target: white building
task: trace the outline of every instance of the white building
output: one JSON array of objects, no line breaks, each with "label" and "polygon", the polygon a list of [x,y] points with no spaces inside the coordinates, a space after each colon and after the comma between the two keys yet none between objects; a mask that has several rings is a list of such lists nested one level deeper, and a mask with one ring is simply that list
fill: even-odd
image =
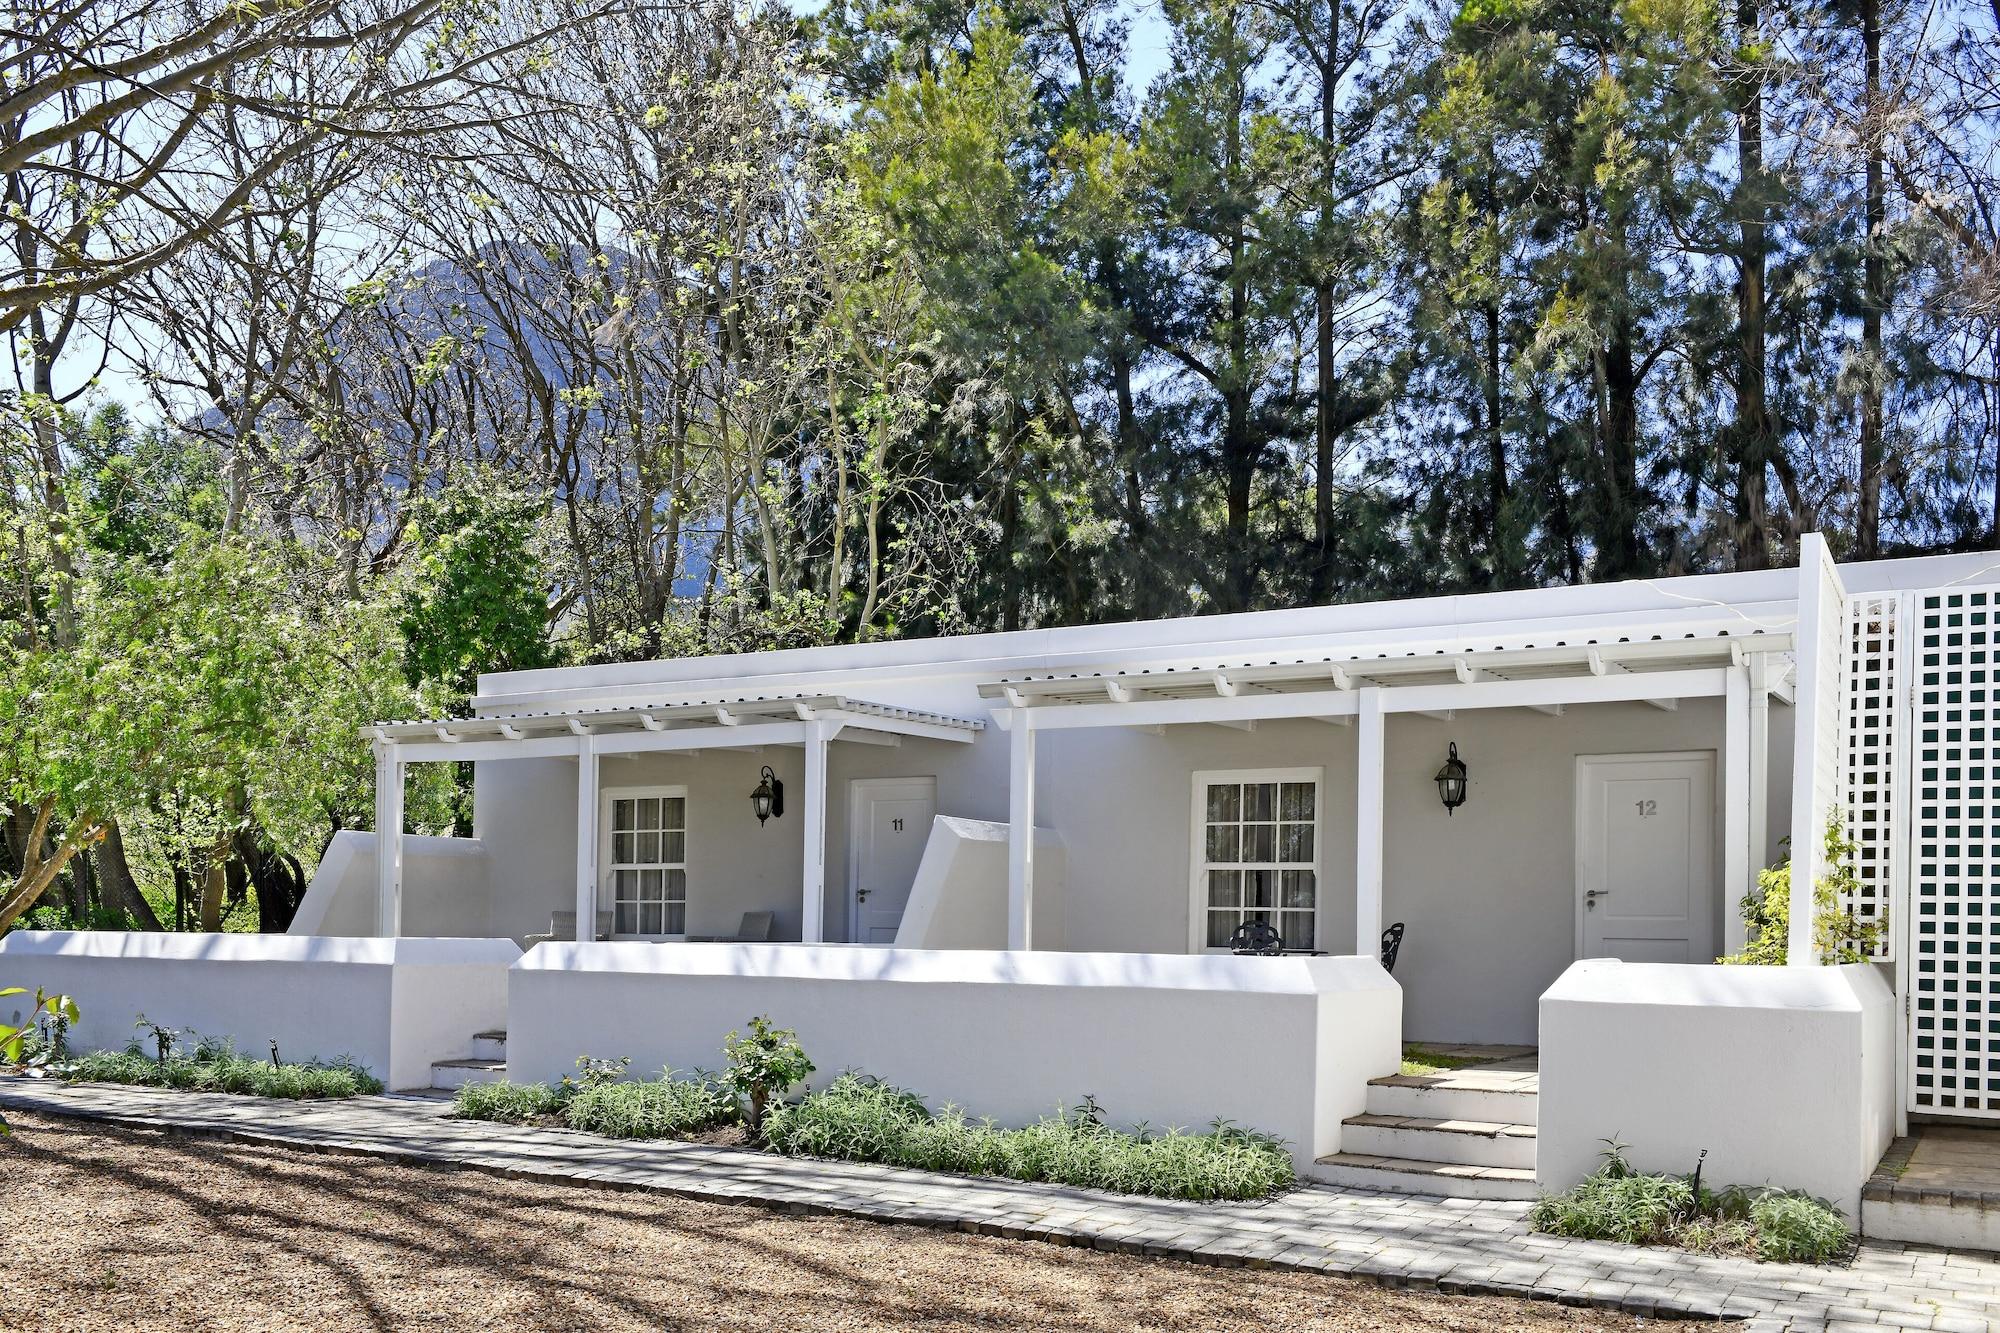
[{"label": "white building", "polygon": [[[411,763],[471,761],[476,791],[473,839],[339,837],[314,880],[293,934],[530,940],[573,928],[586,943],[543,944],[512,970],[508,1055],[519,1076],[583,1052],[695,1064],[721,1035],[674,1022],[717,986],[838,1048],[821,1068],[856,1062],[985,1111],[1025,1082],[1045,1104],[1102,1088],[1045,1085],[995,1024],[1037,986],[1076,997],[1069,1041],[1138,1046],[1129,1119],[1222,1113],[1294,1135],[1302,1162],[1337,1180],[1500,1193],[1570,1182],[1614,1133],[1642,1164],[1685,1169],[1709,1147],[1711,1178],[1814,1188],[1857,1211],[1861,1181],[1908,1114],[2000,1118],[2000,1054],[1986,1055],[1988,697],[2000,555],[1932,557],[1836,567],[1815,535],[1796,569],[482,676],[470,718],[377,722],[378,828],[400,827],[402,776]],[[1812,965],[1808,902],[1828,818],[1839,815],[1858,844],[1859,891],[1844,907],[1887,926],[1878,963],[1804,974],[1711,965],[1743,942],[1738,903],[1796,829],[1792,963]],[[1456,1090],[1395,1080],[1398,1041],[1540,1047],[1541,1079],[1469,1078]],[[1175,994],[1159,1013],[1236,1012],[1246,1026],[1202,1037],[1103,1004],[1103,991]],[[1304,1111],[1259,1110],[1257,1069],[1314,1075]],[[985,996],[942,1031],[880,1035],[900,1012],[953,1012],[952,983]],[[1293,958],[1235,957],[1231,938],[1253,919],[1273,926]],[[1509,1126],[1462,1143],[1389,1122],[1409,1118]],[[940,1052],[953,1043],[993,1043],[987,1073],[962,1072]],[[1437,777],[1454,751],[1465,767],[1464,803],[1448,810]],[[677,944],[745,927],[774,944]],[[1372,961],[1395,924],[1402,936],[1391,982]],[[1812,1112],[1773,1126],[1769,1110],[1804,1090]],[[782,785],[783,813],[760,819],[758,792]],[[530,1060],[526,1024],[560,1025]],[[1286,1027],[1299,994],[1316,1006],[1305,1028]],[[1248,1068],[1251,1102],[1224,1090]]]}]

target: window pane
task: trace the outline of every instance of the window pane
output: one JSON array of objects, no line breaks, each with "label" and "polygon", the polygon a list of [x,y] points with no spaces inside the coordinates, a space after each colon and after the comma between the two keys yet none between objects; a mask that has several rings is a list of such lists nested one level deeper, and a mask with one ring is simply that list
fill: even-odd
[{"label": "window pane", "polygon": [[661,805],[661,819],[658,827],[668,830],[684,830],[686,826],[685,819],[685,798],[679,797],[663,798]]},{"label": "window pane", "polygon": [[673,935],[684,935],[686,931],[685,908],[683,904],[669,903],[665,910],[665,928],[662,933]]},{"label": "window pane", "polygon": [[613,830],[629,830],[634,826],[635,802],[629,799],[615,799],[613,803]]},{"label": "window pane", "polygon": [[614,934],[633,934],[638,933],[637,907],[632,902],[620,901],[615,907]]},{"label": "window pane", "polygon": [[638,803],[638,827],[643,830],[653,830],[659,827],[660,808],[661,802],[659,798],[643,798]]},{"label": "window pane", "polygon": [[1207,817],[1210,822],[1231,822],[1240,818],[1240,788],[1236,783],[1223,784],[1212,784],[1208,787],[1207,800]]},{"label": "window pane", "polygon": [[1284,783],[1281,788],[1280,817],[1288,821],[1309,821],[1313,819],[1315,810],[1315,788],[1313,783]]},{"label": "window pane", "polygon": [[637,894],[638,872],[629,870],[618,870],[614,876],[614,900],[620,902],[636,900]]},{"label": "window pane", "polygon": [[661,851],[660,860],[668,864],[679,864],[684,862],[686,858],[685,848],[686,834],[678,832],[670,832],[661,835]]},{"label": "window pane", "polygon": [[1308,950],[1317,947],[1315,943],[1312,914],[1304,912],[1283,912],[1280,916],[1280,931],[1288,948]]},{"label": "window pane", "polygon": [[1273,907],[1277,905],[1276,893],[1278,872],[1273,870],[1243,871],[1244,906],[1249,907]]},{"label": "window pane", "polygon": [[674,903],[684,903],[687,896],[687,885],[686,872],[682,870],[669,870],[664,872],[664,889],[667,900]]},{"label": "window pane", "polygon": [[659,870],[647,870],[641,872],[640,898],[642,902],[652,903],[661,901],[664,896],[662,878],[663,872]]},{"label": "window pane", "polygon": [[644,903],[639,908],[641,926],[640,933],[652,935],[664,933],[664,909],[661,903]]},{"label": "window pane", "polygon": [[614,864],[631,864],[636,858],[636,834],[620,832],[614,834],[612,857]]},{"label": "window pane", "polygon": [[1246,863],[1269,863],[1276,860],[1276,826],[1271,824],[1252,824],[1243,826],[1241,860]]},{"label": "window pane", "polygon": [[1232,863],[1238,861],[1239,845],[1239,827],[1233,824],[1209,825],[1206,831],[1206,858],[1209,862],[1222,863]]},{"label": "window pane", "polygon": [[1310,908],[1316,906],[1316,888],[1313,871],[1283,871],[1282,876],[1283,906],[1289,908]]},{"label": "window pane", "polygon": [[1220,948],[1229,946],[1231,937],[1238,923],[1236,915],[1232,913],[1210,912],[1208,916],[1208,928],[1207,943],[1209,947]]},{"label": "window pane", "polygon": [[1234,908],[1240,904],[1239,892],[1240,872],[1211,870],[1209,874],[1209,885],[1208,902],[1211,907]]},{"label": "window pane", "polygon": [[1276,783],[1271,783],[1245,784],[1243,817],[1245,821],[1268,821],[1275,818]]},{"label": "window pane", "polygon": [[1288,862],[1308,862],[1313,860],[1313,834],[1314,826],[1308,823],[1287,823],[1280,826],[1279,859]]}]

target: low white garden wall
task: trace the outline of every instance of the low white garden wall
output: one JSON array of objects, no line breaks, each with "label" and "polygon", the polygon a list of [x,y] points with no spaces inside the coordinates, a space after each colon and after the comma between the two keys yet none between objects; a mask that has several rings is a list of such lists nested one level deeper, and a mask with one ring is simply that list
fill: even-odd
[{"label": "low white garden wall", "polygon": [[1541,998],[1538,1181],[1545,1191],[1568,1189],[1597,1166],[1607,1137],[1626,1143],[1626,1157],[1641,1170],[1686,1173],[1707,1148],[1704,1182],[1805,1190],[1858,1218],[1861,1188],[1893,1137],[1897,1088],[1893,992],[1872,966],[1806,968],[1626,963],[1591,959],[1572,965]]},{"label": "low white garden wall", "polygon": [[[283,935],[17,931],[0,938],[0,987],[16,985],[70,994],[82,1013],[69,1038],[73,1049],[122,1049],[141,1033],[134,1026],[137,1014],[164,1025],[232,1039],[243,1054],[265,1056],[274,1037],[285,1060],[348,1058],[367,1068],[393,1089],[428,1086],[432,1061],[465,1055],[474,1032],[506,1026],[507,968],[521,953],[509,940],[313,938]],[[0,1000],[0,1014],[12,1014],[24,996]]]},{"label": "low white garden wall", "polygon": [[[1008,824],[938,815],[933,823],[897,932],[896,947],[908,949],[1005,949],[1008,937]],[[1036,829],[1033,941],[1036,950],[1063,948],[1065,846],[1060,837],[1045,829]]]},{"label": "low white garden wall", "polygon": [[1008,1125],[1020,1125],[1094,1095],[1112,1121],[1201,1129],[1217,1116],[1286,1138],[1302,1171],[1338,1147],[1342,1119],[1364,1110],[1366,1082],[1399,1068],[1401,990],[1372,957],[1297,958],[633,943],[546,943],[529,950],[509,973],[509,1077],[544,1082],[572,1071],[578,1055],[632,1058],[634,1071],[722,1067],[724,1035],[760,1014],[793,1029],[819,1069],[814,1086],[851,1067],[911,1089],[935,1107],[947,1100]]},{"label": "low white garden wall", "polygon": [[[488,886],[489,855],[479,839],[406,834],[404,841],[402,935],[465,938],[488,929],[491,897]],[[374,936],[377,932],[376,838],[372,832],[350,830],[337,833],[329,844],[287,933],[297,936]]]}]

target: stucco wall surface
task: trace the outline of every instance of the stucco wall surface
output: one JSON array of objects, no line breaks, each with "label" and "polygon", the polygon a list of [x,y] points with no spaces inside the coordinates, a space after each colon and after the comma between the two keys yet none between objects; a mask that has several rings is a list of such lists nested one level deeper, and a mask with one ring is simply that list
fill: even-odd
[{"label": "stucco wall surface", "polygon": [[[479,839],[408,835],[404,838],[403,935],[412,936],[467,937],[509,933],[490,929],[495,910],[489,875],[490,856]],[[374,833],[350,830],[336,833],[313,876],[307,894],[286,933],[296,936],[372,936],[376,929],[377,893]],[[536,930],[547,930],[546,914]]]},{"label": "stucco wall surface", "polygon": [[[262,1057],[275,1037],[286,1060],[350,1058],[396,1088],[428,1086],[431,1061],[464,1055],[473,1032],[506,1024],[507,968],[521,953],[511,941],[484,939],[373,939],[258,935],[16,931],[0,939],[0,986],[17,985],[71,994],[82,1016],[70,1035],[75,1049],[122,1049],[138,1035],[137,1014],[164,1025],[232,1039],[243,1053]],[[0,1001],[0,1013],[12,1014],[23,996]]]},{"label": "stucco wall surface", "polygon": [[1572,965],[1542,998],[1537,1176],[1544,1190],[1565,1190],[1595,1168],[1607,1137],[1624,1142],[1628,1159],[1641,1170],[1687,1173],[1706,1148],[1705,1182],[1805,1190],[1857,1218],[1861,1188],[1893,1136],[1897,1092],[1893,994],[1876,969],[1867,965],[1805,968],[1635,964],[1593,959]]},{"label": "stucco wall surface", "polygon": [[[1005,949],[1007,936],[1009,826],[1004,823],[937,816],[928,837],[896,939],[898,947],[920,949]],[[1065,850],[1060,839],[1046,829],[1037,829],[1035,859],[1035,909],[1032,940],[1036,949],[1063,948]]]},{"label": "stucco wall surface", "polygon": [[918,1092],[934,1107],[945,1100],[1016,1126],[1093,1095],[1116,1123],[1199,1128],[1218,1116],[1285,1137],[1302,1169],[1338,1147],[1341,1120],[1363,1109],[1367,1079],[1395,1071],[1399,1058],[1400,990],[1372,959],[948,951],[802,946],[549,943],[535,946],[509,972],[508,1061],[513,1080],[551,1080],[573,1070],[577,1056],[632,1057],[634,1069],[719,1067],[724,1036],[758,1013],[795,1030],[818,1069],[816,1087],[846,1068],[862,1070]]}]

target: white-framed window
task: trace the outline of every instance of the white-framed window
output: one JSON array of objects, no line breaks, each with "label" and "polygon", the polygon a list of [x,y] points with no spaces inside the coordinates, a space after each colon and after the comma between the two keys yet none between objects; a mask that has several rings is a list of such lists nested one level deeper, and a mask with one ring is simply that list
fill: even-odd
[{"label": "white-framed window", "polygon": [[1209,771],[1193,774],[1191,909],[1191,951],[1226,949],[1235,930],[1252,919],[1269,922],[1292,950],[1320,948],[1322,768],[1312,768]]},{"label": "white-framed window", "polygon": [[681,785],[606,790],[602,827],[607,831],[603,865],[615,936],[671,939],[685,936],[687,901],[687,789]]}]

